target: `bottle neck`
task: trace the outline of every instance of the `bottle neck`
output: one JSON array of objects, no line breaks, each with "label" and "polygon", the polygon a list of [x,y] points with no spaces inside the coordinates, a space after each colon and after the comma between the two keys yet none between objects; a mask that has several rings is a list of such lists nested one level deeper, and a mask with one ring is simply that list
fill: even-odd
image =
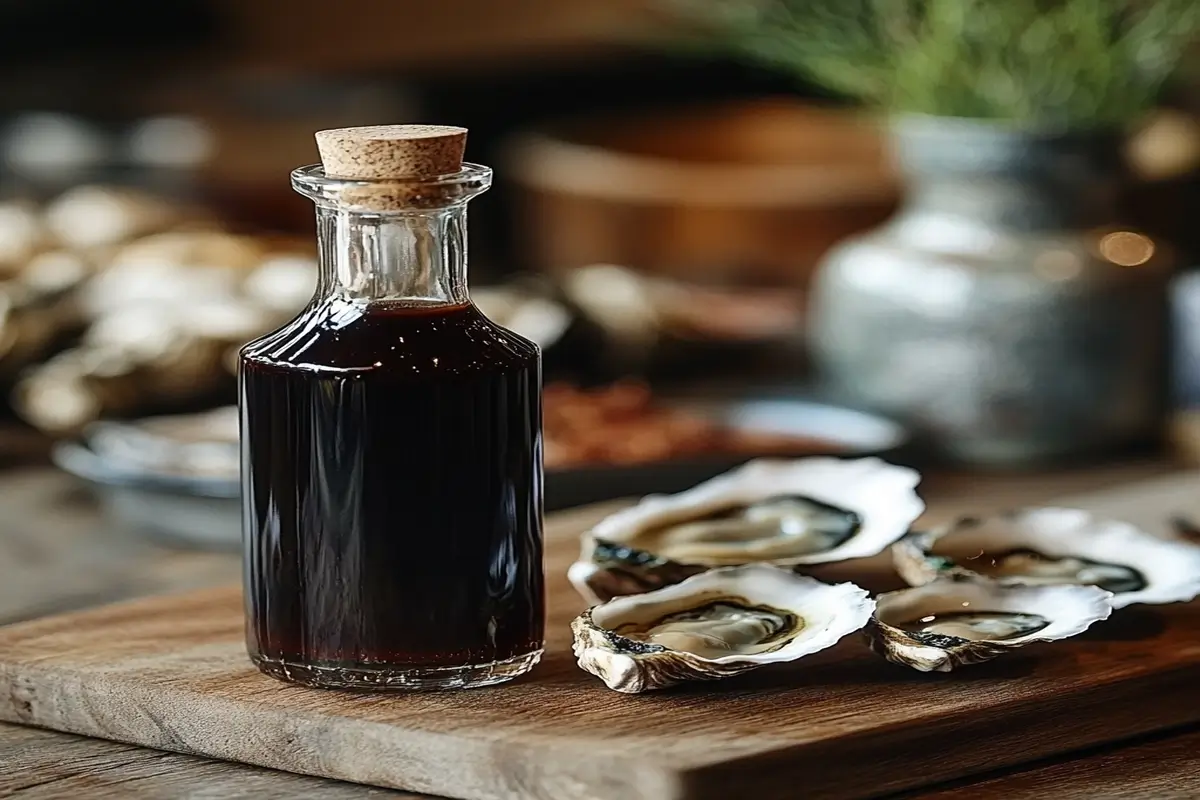
[{"label": "bottle neck", "polygon": [[467,246],[466,204],[459,203],[446,207],[399,213],[377,214],[351,210],[333,205],[317,205],[318,256],[321,275],[319,294],[369,302],[378,301],[430,305],[459,305],[469,302],[466,279]]}]

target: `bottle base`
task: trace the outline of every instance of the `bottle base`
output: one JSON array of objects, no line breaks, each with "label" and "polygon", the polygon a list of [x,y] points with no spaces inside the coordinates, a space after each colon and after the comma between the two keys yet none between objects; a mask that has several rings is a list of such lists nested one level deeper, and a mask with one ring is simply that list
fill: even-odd
[{"label": "bottle base", "polygon": [[540,661],[543,651],[539,650],[510,659],[482,664],[443,668],[429,667],[400,669],[389,667],[335,666],[304,664],[257,655],[250,658],[262,673],[282,681],[317,688],[363,691],[429,691],[478,688],[506,682],[527,673]]}]

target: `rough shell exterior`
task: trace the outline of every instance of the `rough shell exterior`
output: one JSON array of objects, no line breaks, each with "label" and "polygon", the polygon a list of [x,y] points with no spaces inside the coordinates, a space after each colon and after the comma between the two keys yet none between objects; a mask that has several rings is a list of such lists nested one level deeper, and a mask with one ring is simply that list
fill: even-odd
[{"label": "rough shell exterior", "polygon": [[[961,575],[956,577],[946,577],[922,586],[883,594],[877,598],[876,610],[863,632],[872,650],[894,663],[925,672],[936,671],[947,672],[961,666],[984,662],[1032,643],[1064,639],[1081,633],[1096,622],[1106,619],[1111,613],[1111,593],[1092,586],[1005,586],[995,582]],[[1047,627],[1025,636],[1002,640],[968,640],[948,637],[934,645],[927,636],[923,641],[894,625],[924,614],[960,611],[966,603],[982,611],[1035,613],[1051,621]]]}]

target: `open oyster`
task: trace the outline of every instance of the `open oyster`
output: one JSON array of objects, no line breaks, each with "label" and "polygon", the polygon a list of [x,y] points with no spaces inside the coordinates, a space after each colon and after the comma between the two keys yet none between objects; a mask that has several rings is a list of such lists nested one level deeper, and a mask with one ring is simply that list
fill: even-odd
[{"label": "open oyster", "polygon": [[937,580],[922,586],[879,595],[875,612],[864,631],[872,649],[892,662],[922,671],[950,671],[956,667],[982,662],[1033,642],[1057,640],[1075,636],[1111,614],[1111,593],[1097,587],[1081,585],[1007,586],[988,580],[962,576]]},{"label": "open oyster", "polygon": [[637,504],[605,518],[584,535],[581,557],[567,573],[578,591],[592,604],[617,596],[653,590],[709,568],[760,562],[783,566],[825,563],[877,554],[905,534],[925,507],[914,491],[920,477],[917,472],[876,459],[809,458],[794,460],[758,459],[676,495],[650,495]]},{"label": "open oyster", "polygon": [[616,598],[583,613],[572,622],[575,655],[581,668],[601,678],[609,688],[626,693],[638,693],[686,681],[719,679],[774,663],[788,662],[830,647],[846,635],[864,627],[875,606],[865,590],[850,583],[831,585],[766,564],[713,569],[651,593]]},{"label": "open oyster", "polygon": [[1097,517],[1078,509],[1048,507],[1020,510],[984,519],[965,518],[943,528],[911,535],[894,545],[892,553],[897,570],[910,585],[922,585],[944,575],[977,574],[1007,584],[1049,585],[1056,584],[1094,585],[1113,593],[1112,606],[1119,608],[1138,603],[1152,604],[1190,601],[1200,594],[1200,546],[1188,542],[1160,539],[1126,522]]}]

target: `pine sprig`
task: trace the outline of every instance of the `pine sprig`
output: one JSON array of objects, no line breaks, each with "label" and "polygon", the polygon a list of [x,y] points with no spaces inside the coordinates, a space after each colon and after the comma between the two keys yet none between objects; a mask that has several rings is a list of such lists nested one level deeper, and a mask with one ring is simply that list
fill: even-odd
[{"label": "pine sprig", "polygon": [[1200,0],[674,0],[687,18],[701,22],[715,43],[745,57],[813,80],[833,90],[891,111],[1004,120],[1019,125],[1045,127],[1106,127],[1129,123],[1152,106],[1200,32]]}]

